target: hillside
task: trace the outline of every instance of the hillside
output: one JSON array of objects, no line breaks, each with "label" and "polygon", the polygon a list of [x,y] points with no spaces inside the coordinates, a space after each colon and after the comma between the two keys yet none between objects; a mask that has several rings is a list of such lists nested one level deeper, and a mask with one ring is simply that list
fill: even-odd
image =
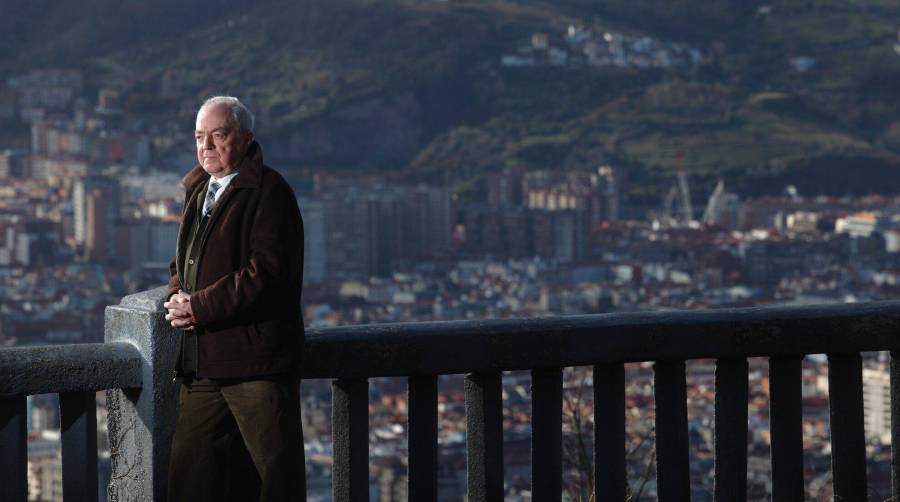
[{"label": "hillside", "polygon": [[[691,0],[518,2],[508,1],[261,1],[249,5],[231,0],[202,4],[168,1],[145,4],[100,0],[85,8],[50,0],[14,0],[5,8],[14,15],[0,17],[0,48],[16,56],[0,61],[0,72],[59,64],[85,67],[92,87],[114,83],[125,90],[129,110],[157,112],[188,125],[198,99],[219,91],[242,95],[257,112],[268,153],[287,164],[333,169],[407,169],[426,178],[454,173],[461,191],[478,191],[478,180],[489,170],[510,166],[557,169],[588,169],[607,162],[627,170],[633,197],[650,203],[669,187],[677,157],[702,188],[723,177],[744,194],[773,193],[792,181],[805,193],[900,191],[900,108],[900,55],[894,53],[900,8],[894,0],[872,0],[850,4],[839,0],[783,1],[766,6],[733,0]],[[685,46],[697,51],[693,64],[590,65],[562,38],[571,24],[597,34],[612,33],[624,40],[650,40],[676,57]],[[528,49],[535,33],[546,33],[549,47],[569,50],[567,62],[552,61],[549,49]],[[511,55],[533,63],[520,67],[500,63]]]}]

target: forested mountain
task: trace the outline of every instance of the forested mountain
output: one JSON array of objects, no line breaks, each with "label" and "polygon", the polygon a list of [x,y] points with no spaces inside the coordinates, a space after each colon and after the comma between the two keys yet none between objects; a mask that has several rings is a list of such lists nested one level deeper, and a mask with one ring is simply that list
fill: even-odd
[{"label": "forested mountain", "polygon": [[627,174],[633,197],[657,198],[668,186],[679,162],[700,186],[710,186],[720,176],[742,194],[772,193],[793,182],[805,193],[900,192],[900,55],[897,51],[900,5],[894,0],[775,0],[770,3],[723,0],[400,1],[240,1],[182,2],[3,0],[0,21],[0,72],[7,77],[31,68],[82,67],[89,85],[122,88],[127,111],[156,114],[189,124],[200,98],[222,92],[243,96],[257,112],[269,154],[285,162],[318,168],[406,170],[426,178],[450,175],[462,191],[475,190],[485,173],[506,167],[589,169],[609,162]]}]

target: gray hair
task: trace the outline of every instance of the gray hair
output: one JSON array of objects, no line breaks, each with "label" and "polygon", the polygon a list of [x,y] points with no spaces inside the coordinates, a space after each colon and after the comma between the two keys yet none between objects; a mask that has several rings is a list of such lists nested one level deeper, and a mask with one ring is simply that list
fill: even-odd
[{"label": "gray hair", "polygon": [[206,100],[197,112],[198,117],[203,110],[212,107],[222,106],[228,109],[231,115],[233,122],[237,125],[240,132],[244,133],[253,131],[254,124],[255,120],[254,116],[250,111],[238,98],[230,96],[214,96]]}]

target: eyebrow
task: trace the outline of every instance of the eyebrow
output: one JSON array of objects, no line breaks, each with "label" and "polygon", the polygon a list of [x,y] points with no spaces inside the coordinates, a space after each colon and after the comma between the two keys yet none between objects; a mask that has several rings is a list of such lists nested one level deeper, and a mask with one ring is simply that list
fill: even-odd
[{"label": "eyebrow", "polygon": [[[218,127],[208,132],[210,133],[214,133],[218,131],[223,131],[228,132],[229,128],[225,126],[221,127]],[[195,130],[195,134],[202,133],[205,131],[199,130]]]}]

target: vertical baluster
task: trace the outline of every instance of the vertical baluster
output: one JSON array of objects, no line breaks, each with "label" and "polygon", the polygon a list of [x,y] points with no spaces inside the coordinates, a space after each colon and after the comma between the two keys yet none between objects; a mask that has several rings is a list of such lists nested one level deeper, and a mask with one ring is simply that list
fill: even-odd
[{"label": "vertical baluster", "polygon": [[895,500],[900,500],[900,466],[900,352],[896,351],[891,351],[890,375],[891,401],[891,444],[892,460],[891,467],[892,489],[892,495]]},{"label": "vertical baluster", "polygon": [[866,464],[863,399],[862,394],[862,357],[858,354],[829,354],[829,379],[830,425],[832,440],[832,464],[834,483],[834,499],[843,501],[858,500],[867,501]]},{"label": "vertical baluster", "polygon": [[60,393],[59,398],[60,407],[63,490],[63,496],[70,500],[78,500],[88,502],[97,500],[98,490],[97,463],[96,400],[95,391],[79,392]]},{"label": "vertical baluster", "polygon": [[409,500],[437,500],[437,460],[438,456],[437,377],[433,376],[409,377],[408,383],[409,397],[408,452],[409,460],[408,496]]},{"label": "vertical baluster", "polygon": [[466,432],[467,442],[467,478],[468,500],[472,502],[502,502],[503,498],[502,393],[500,372],[490,374],[468,374],[465,379]]},{"label": "vertical baluster", "polygon": [[664,502],[690,500],[689,442],[687,422],[685,361],[661,361],[654,364],[657,479],[659,500]]},{"label": "vertical baluster", "polygon": [[598,502],[605,501],[621,501],[626,499],[627,482],[625,453],[625,392],[624,369],[622,364],[595,365],[593,373],[594,423],[594,434],[595,440],[594,453],[595,499]]},{"label": "vertical baluster", "polygon": [[334,455],[333,480],[333,497],[336,502],[367,502],[369,486],[368,472],[368,384],[366,379],[338,379],[333,382],[332,430]]},{"label": "vertical baluster", "polygon": [[770,357],[770,407],[771,461],[773,502],[804,500],[803,474],[802,411],[801,378],[801,368],[802,356]]},{"label": "vertical baluster", "polygon": [[715,387],[715,501],[745,501],[747,493],[747,452],[748,394],[748,361],[744,358],[737,359],[722,359],[717,361]]},{"label": "vertical baluster", "polygon": [[13,397],[0,397],[0,463],[0,500],[14,502],[27,500],[27,444],[26,413],[26,396],[15,396]]},{"label": "vertical baluster", "polygon": [[561,501],[562,486],[561,449],[562,427],[562,369],[532,371],[532,450],[531,454],[532,478],[532,496],[534,500],[547,501]]}]

